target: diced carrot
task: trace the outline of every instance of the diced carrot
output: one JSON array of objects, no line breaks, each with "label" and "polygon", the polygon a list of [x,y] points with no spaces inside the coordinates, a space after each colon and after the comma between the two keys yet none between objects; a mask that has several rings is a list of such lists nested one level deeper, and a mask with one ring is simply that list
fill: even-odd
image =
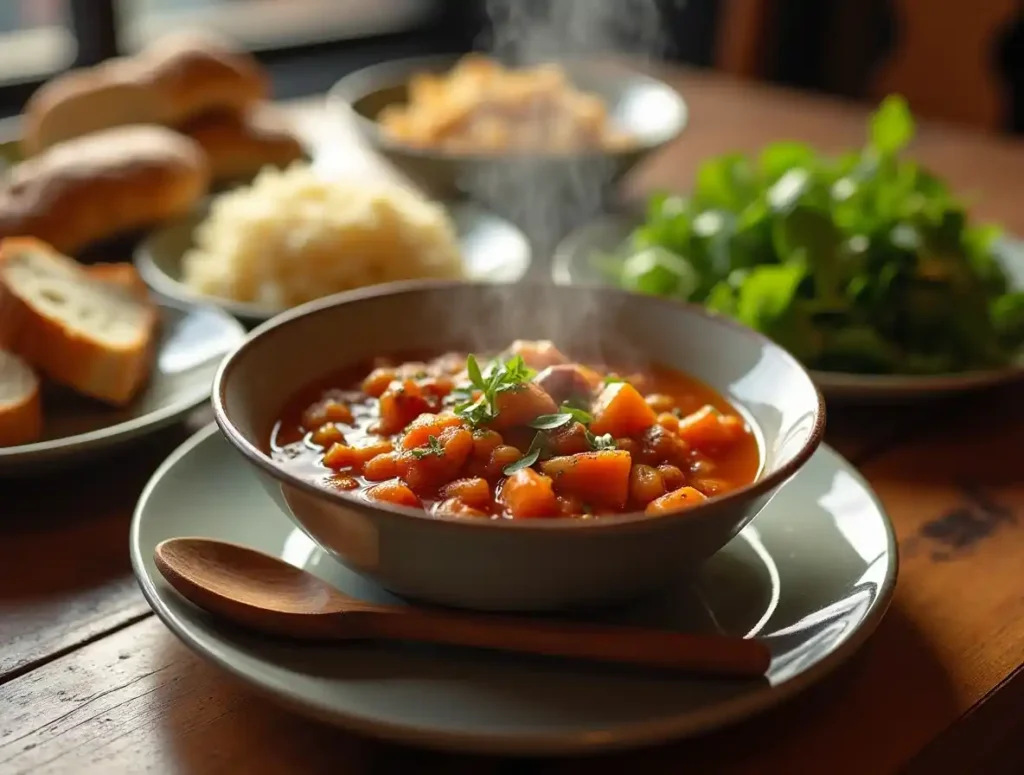
[{"label": "diced carrot", "polygon": [[675,415],[671,413],[662,413],[657,416],[657,424],[669,431],[677,432],[679,428],[679,418]]},{"label": "diced carrot", "polygon": [[507,445],[500,445],[492,452],[490,460],[485,470],[486,478],[495,479],[503,475],[503,469],[509,465],[521,459],[523,455],[518,448]]},{"label": "diced carrot", "polygon": [[626,382],[608,384],[601,392],[594,405],[591,431],[597,435],[610,433],[614,436],[635,436],[656,423],[657,415],[635,388]]},{"label": "diced carrot", "polygon": [[393,381],[379,398],[379,422],[374,431],[384,436],[400,432],[421,414],[432,411],[434,407],[414,380]]},{"label": "diced carrot", "polygon": [[489,461],[492,453],[497,447],[502,445],[504,441],[501,435],[494,431],[484,429],[480,429],[473,432],[474,446],[472,456],[476,459],[485,462]]},{"label": "diced carrot", "polygon": [[550,340],[531,341],[527,340],[515,340],[508,349],[511,356],[519,355],[530,368],[540,370],[553,365],[568,363],[568,359],[555,346]]},{"label": "diced carrot", "polygon": [[379,398],[397,376],[395,369],[387,367],[381,367],[373,370],[363,381],[361,387],[364,393],[370,396]]},{"label": "diced carrot", "polygon": [[457,498],[470,507],[483,510],[489,507],[491,503],[491,495],[490,486],[485,479],[476,477],[458,479],[444,486],[441,490],[441,497],[448,499]]},{"label": "diced carrot", "polygon": [[480,518],[488,516],[485,511],[475,508],[466,503],[459,498],[453,496],[435,504],[433,508],[434,513],[440,515],[472,517]]},{"label": "diced carrot", "polygon": [[437,444],[431,447],[402,451],[397,458],[398,475],[416,492],[425,493],[431,492],[458,477],[473,448],[473,440],[471,432],[463,426],[445,428],[437,438]]},{"label": "diced carrot", "polygon": [[681,511],[694,507],[705,501],[707,497],[698,490],[689,486],[685,486],[666,494],[648,504],[645,510],[646,515],[663,515]]},{"label": "diced carrot", "polygon": [[524,468],[516,472],[507,479],[501,489],[501,501],[513,517],[523,518],[540,517],[558,517],[561,513],[553,488],[552,480],[530,468]]},{"label": "diced carrot", "polygon": [[722,414],[709,404],[681,419],[679,425],[679,436],[695,449],[708,450],[715,450],[727,447],[740,439],[746,431],[744,423],[735,416]]},{"label": "diced carrot", "polygon": [[573,495],[592,505],[599,505],[622,509],[628,500],[631,459],[629,453],[619,450],[602,450],[553,458],[542,463],[541,470],[553,479],[555,488],[560,495]]},{"label": "diced carrot", "polygon": [[366,462],[363,468],[363,475],[367,480],[378,482],[394,478],[398,475],[397,457],[394,452],[388,452],[383,454],[377,455]]},{"label": "diced carrot", "polygon": [[553,399],[537,385],[531,382],[525,382],[507,391],[499,392],[495,397],[495,406],[498,416],[490,423],[493,428],[500,431],[517,426],[525,426],[541,415],[557,413],[558,408]]},{"label": "diced carrot", "polygon": [[630,498],[633,503],[639,506],[645,506],[649,503],[666,494],[666,488],[659,469],[643,464],[634,464],[630,472]]},{"label": "diced carrot", "polygon": [[399,480],[389,480],[373,486],[366,491],[366,497],[372,500],[410,507],[421,507],[421,501],[411,489]]},{"label": "diced carrot", "polygon": [[335,422],[351,424],[354,418],[348,406],[332,398],[328,398],[315,403],[305,410],[302,417],[302,426],[308,430],[316,429],[330,422]]},{"label": "diced carrot", "polygon": [[318,428],[312,433],[311,438],[313,443],[325,448],[329,448],[333,443],[346,444],[346,439],[344,433],[336,423],[328,422]]},{"label": "diced carrot", "polygon": [[400,442],[400,448],[407,450],[425,446],[428,442],[430,436],[439,437],[446,428],[464,425],[462,420],[452,413],[431,414],[429,413],[420,415],[409,424]]},{"label": "diced carrot", "polygon": [[347,468],[360,468],[367,462],[375,457],[392,451],[393,445],[387,439],[371,439],[358,446],[338,444],[333,444],[324,455],[323,462],[327,467],[336,470]]}]

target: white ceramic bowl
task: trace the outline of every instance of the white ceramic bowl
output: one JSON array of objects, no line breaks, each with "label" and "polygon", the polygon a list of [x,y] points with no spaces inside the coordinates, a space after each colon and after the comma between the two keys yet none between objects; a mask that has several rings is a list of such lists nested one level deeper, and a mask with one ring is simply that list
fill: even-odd
[{"label": "white ceramic bowl", "polygon": [[[251,463],[274,500],[312,539],[344,564],[398,594],[435,603],[486,610],[550,610],[623,601],[654,590],[723,547],[810,457],[823,438],[825,410],[821,397],[807,373],[787,352],[750,330],[700,310],[611,289],[524,283],[508,285],[419,281],[334,296],[296,308],[259,327],[222,365],[215,381],[213,400],[216,420],[227,439]],[[516,338],[548,338],[580,359],[639,355],[696,376],[728,399],[745,415],[758,435],[762,461],[755,483],[680,514],[656,517],[634,514],[595,519],[495,520],[432,516],[421,510],[372,503],[351,494],[325,489],[278,466],[268,454],[268,437],[279,410],[299,389],[337,369],[381,355],[411,350],[500,349]]]}]

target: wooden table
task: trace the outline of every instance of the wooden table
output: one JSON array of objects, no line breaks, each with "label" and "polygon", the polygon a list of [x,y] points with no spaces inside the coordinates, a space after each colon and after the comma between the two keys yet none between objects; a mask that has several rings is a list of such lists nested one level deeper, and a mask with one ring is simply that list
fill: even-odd
[{"label": "wooden table", "polygon": [[[137,494],[162,458],[210,417],[207,410],[118,458],[43,481],[0,481],[2,540],[0,571],[0,772],[119,773],[493,773],[519,771],[554,774],[719,772],[738,773],[975,773],[1024,771],[1024,463],[1024,407],[1018,387],[922,407],[830,411],[828,440],[863,470],[888,508],[899,533],[902,569],[892,609],[869,644],[843,670],[782,709],[703,739],[593,760],[502,761],[428,753],[379,744],[295,717],[233,683],[189,652],[152,616],[129,571],[127,529]],[[684,188],[701,157],[734,148],[754,149],[772,138],[800,137],[834,149],[858,142],[864,133],[864,108],[694,73],[676,75],[693,108],[690,131],[631,180],[634,195],[657,187]],[[1024,147],[1006,141],[931,125],[922,131],[916,153],[976,199],[978,212],[1024,234]],[[341,131],[323,122],[318,105],[306,105],[296,114],[309,132]],[[344,150],[338,158],[356,167],[367,163],[357,150]]]}]

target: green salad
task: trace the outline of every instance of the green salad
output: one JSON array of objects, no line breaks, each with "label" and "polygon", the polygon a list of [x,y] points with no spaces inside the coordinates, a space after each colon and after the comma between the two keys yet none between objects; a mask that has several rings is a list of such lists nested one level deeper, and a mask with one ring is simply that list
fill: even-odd
[{"label": "green salad", "polygon": [[756,158],[734,153],[710,159],[700,168],[691,197],[658,194],[650,199],[646,216],[617,257],[596,257],[618,284],[635,291],[699,303],[733,317],[776,340],[812,369],[868,374],[935,374],[1003,367],[1016,358],[1024,341],[1024,291],[1011,288],[995,255],[1000,231],[990,226],[968,224],[966,210],[941,180],[901,154],[914,135],[914,121],[903,98],[889,97],[871,118],[866,147],[836,158],[823,156],[804,144],[786,142],[770,145]]}]

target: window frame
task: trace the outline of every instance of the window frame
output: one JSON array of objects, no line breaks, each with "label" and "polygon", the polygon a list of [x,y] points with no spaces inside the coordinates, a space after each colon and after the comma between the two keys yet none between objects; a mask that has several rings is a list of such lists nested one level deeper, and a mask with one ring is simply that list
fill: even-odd
[{"label": "window frame", "polygon": [[[452,45],[449,39],[452,25],[453,3],[434,0],[436,6],[425,22],[401,31],[367,35],[346,39],[303,42],[261,47],[251,53],[273,70],[275,64],[324,55],[329,53],[356,52],[374,47],[385,47],[403,43],[419,36],[436,35],[441,48]],[[77,44],[77,51],[68,68],[90,66],[123,53],[118,16],[119,12],[117,0],[66,0],[67,27]],[[15,77],[0,81],[0,118],[17,116],[32,93],[56,73],[48,73],[28,78]]]}]

